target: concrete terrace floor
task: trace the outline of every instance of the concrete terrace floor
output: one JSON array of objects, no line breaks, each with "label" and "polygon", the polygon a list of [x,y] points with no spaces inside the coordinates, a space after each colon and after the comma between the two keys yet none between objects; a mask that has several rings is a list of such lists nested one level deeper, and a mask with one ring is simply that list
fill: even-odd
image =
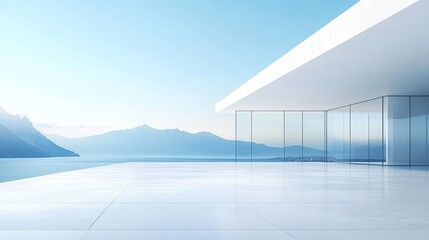
[{"label": "concrete terrace floor", "polygon": [[316,163],[124,163],[55,174],[9,182],[0,184],[0,239],[90,240],[133,239],[206,239],[286,240],[291,239],[305,240],[324,239],[334,240],[389,239],[429,239],[429,170],[425,167],[408,168]]}]

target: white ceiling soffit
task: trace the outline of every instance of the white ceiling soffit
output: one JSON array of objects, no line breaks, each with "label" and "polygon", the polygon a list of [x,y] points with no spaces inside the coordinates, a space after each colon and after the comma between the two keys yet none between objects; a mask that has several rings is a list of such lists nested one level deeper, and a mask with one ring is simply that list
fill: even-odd
[{"label": "white ceiling soffit", "polygon": [[238,110],[325,110],[385,95],[420,95],[429,94],[429,0],[362,0],[262,71],[222,100],[216,104],[216,112],[226,112]]}]

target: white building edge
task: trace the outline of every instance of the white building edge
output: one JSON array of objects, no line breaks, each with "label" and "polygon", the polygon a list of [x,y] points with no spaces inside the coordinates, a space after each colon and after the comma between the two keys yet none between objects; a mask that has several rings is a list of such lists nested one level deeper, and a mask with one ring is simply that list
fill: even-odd
[{"label": "white building edge", "polygon": [[[349,9],[287,53],[216,104],[216,112],[253,111],[283,111],[296,110],[305,111],[320,110],[329,115],[329,110],[381,97],[382,113],[382,125],[383,158],[386,165],[427,165],[429,161],[429,151],[428,138],[425,139],[425,160],[413,163],[413,146],[421,145],[422,137],[418,141],[412,136],[413,128],[417,128],[423,131],[422,119],[412,120],[413,116],[423,116],[427,119],[429,100],[422,97],[429,95],[429,0],[361,0]],[[325,145],[329,145],[329,117],[325,117]],[[426,120],[424,132],[428,136],[429,128]],[[404,151],[403,144],[408,144],[408,150]],[[402,129],[408,123],[408,132]],[[404,136],[408,134],[408,139],[405,143]],[[426,112],[422,114],[422,108],[426,108]],[[350,142],[353,133],[349,133]],[[393,96],[401,96],[399,100]],[[408,104],[407,110],[402,108]]]}]

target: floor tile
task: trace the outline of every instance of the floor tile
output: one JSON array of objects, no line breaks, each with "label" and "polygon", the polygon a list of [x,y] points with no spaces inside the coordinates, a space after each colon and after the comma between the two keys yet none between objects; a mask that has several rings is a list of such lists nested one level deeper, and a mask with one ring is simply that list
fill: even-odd
[{"label": "floor tile", "polygon": [[58,229],[65,230],[87,230],[107,206],[107,204],[60,204],[14,203],[4,203],[0,205],[0,229],[9,230],[54,230]]},{"label": "floor tile", "polygon": [[327,204],[284,203],[274,204],[261,204],[247,203],[243,205],[281,229],[429,229],[429,222],[422,221],[418,221],[387,211],[384,212],[380,211],[375,212],[370,210],[361,209],[357,210],[352,204],[333,203]]},{"label": "floor tile", "polygon": [[0,183],[0,239],[78,239],[85,233],[84,239],[264,239],[291,239],[290,234],[296,239],[429,239],[429,172],[428,168],[386,167],[343,164],[305,163],[178,163],[132,162],[79,170],[8,182]]},{"label": "floor tile", "polygon": [[148,203],[161,202],[179,203],[177,202],[216,203],[216,202],[223,203],[227,202],[231,203],[236,201],[236,192],[231,190],[227,190],[223,191],[219,190],[215,190],[211,191],[207,190],[173,190],[167,191],[145,190],[127,189],[114,201],[121,203]]},{"label": "floor tile", "polygon": [[237,204],[233,204],[185,203],[144,204],[121,204],[115,203],[110,206],[94,225],[91,229],[192,229],[196,230],[201,229],[234,229],[238,230],[249,229],[276,229],[272,225],[263,219]]},{"label": "floor tile", "polygon": [[79,240],[84,236],[85,231],[81,230],[0,230],[0,239],[9,240]]},{"label": "floor tile", "polygon": [[361,239],[370,240],[402,240],[406,239],[419,240],[425,240],[429,239],[429,230],[316,230],[294,231],[292,230],[286,231],[297,240],[312,240],[316,239],[321,240],[363,240]]},{"label": "floor tile", "polygon": [[295,239],[279,230],[166,230],[162,231],[144,230],[123,230],[119,231],[111,230],[90,230],[82,240],[139,240],[143,239],[148,240],[189,240],[193,239],[216,240],[235,240],[239,239],[252,240],[293,240]]}]

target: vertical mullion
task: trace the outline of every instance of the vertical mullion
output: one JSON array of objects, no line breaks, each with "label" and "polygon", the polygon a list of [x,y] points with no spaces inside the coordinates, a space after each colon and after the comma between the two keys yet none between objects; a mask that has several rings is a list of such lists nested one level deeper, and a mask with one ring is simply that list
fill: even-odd
[{"label": "vertical mullion", "polygon": [[429,162],[428,161],[428,127],[429,129],[428,122],[428,99],[426,96],[425,100],[426,98],[426,115],[425,113],[426,119],[426,147],[425,145],[426,149],[426,164],[427,166]]},{"label": "vertical mullion", "polygon": [[250,138],[251,142],[250,140],[251,144],[251,162],[253,162],[253,111],[250,111]]},{"label": "vertical mullion", "polygon": [[352,159],[352,107],[350,104],[349,109],[349,162],[351,165]]},{"label": "vertical mullion", "polygon": [[327,154],[328,148],[328,143],[327,138],[328,140],[327,133],[327,116],[328,112],[326,111],[324,111],[324,142],[325,140],[324,144],[325,152],[324,156],[325,158],[325,162],[328,162],[328,152]]},{"label": "vertical mullion", "polygon": [[286,114],[284,110],[283,113],[283,161],[286,162],[286,128],[285,123],[286,125],[285,114]]},{"label": "vertical mullion", "polygon": [[301,141],[302,139],[301,144],[301,162],[305,161],[304,160],[303,152],[304,148],[304,126],[303,122],[304,118],[304,111],[301,111],[302,115],[301,113]]},{"label": "vertical mullion", "polygon": [[385,134],[384,123],[385,125],[384,120],[384,102],[385,98],[383,96],[382,98],[382,112],[381,110],[382,114],[382,163],[383,167],[386,160],[385,157],[386,156],[385,151]]},{"label": "vertical mullion", "polygon": [[368,161],[368,165],[370,162],[370,146],[371,142],[370,135],[370,112],[368,112],[368,127],[367,125],[368,133],[368,143],[367,141],[368,146],[367,151],[368,151],[367,155]]},{"label": "vertical mullion", "polygon": [[238,155],[237,150],[238,150],[237,145],[237,111],[235,111],[235,130],[234,128],[235,132],[235,162],[237,162],[237,153]]},{"label": "vertical mullion", "polygon": [[409,166],[413,165],[411,163],[411,136],[412,138],[411,133],[411,96],[409,96],[409,117],[408,115],[409,121]]}]

